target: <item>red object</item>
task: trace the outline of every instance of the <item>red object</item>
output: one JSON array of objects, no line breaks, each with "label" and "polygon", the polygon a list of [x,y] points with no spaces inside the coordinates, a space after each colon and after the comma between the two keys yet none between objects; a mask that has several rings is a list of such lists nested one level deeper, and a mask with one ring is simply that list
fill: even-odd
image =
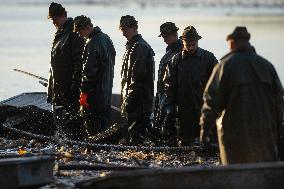
[{"label": "red object", "polygon": [[80,97],[80,101],[79,99],[80,105],[82,105],[84,107],[88,108],[90,106],[87,102],[88,94],[83,92],[81,92]]}]

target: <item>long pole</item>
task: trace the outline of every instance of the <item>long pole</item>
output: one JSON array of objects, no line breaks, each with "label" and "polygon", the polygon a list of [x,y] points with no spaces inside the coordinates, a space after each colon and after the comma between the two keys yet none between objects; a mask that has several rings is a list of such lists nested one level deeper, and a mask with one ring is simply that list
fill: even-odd
[{"label": "long pole", "polygon": [[46,82],[48,82],[48,79],[44,78],[40,76],[38,76],[34,74],[21,70],[17,69],[13,69],[14,71],[22,73],[36,78]]},{"label": "long pole", "polygon": [[[13,69],[14,71],[22,73],[33,77],[39,79],[43,81],[48,82],[48,79],[42,77],[37,75],[33,74],[32,73],[17,69]],[[116,111],[121,112],[121,109],[115,106],[111,105],[111,108]],[[47,83],[46,83],[39,81],[39,83],[46,87],[47,87]]]}]

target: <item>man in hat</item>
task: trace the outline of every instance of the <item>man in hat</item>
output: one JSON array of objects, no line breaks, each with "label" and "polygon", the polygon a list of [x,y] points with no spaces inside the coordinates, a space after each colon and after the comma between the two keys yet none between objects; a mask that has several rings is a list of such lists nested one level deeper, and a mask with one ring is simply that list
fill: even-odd
[{"label": "man in hat", "polygon": [[109,122],[111,110],[111,101],[113,82],[114,73],[115,57],[116,53],[112,42],[108,35],[104,34],[98,26],[94,27],[89,17],[82,15],[76,17],[74,21],[74,31],[78,32],[81,36],[87,39],[86,45],[84,50],[82,80],[80,100],[82,114],[87,131],[88,135],[92,136],[103,130],[107,128]]},{"label": "man in hat", "polygon": [[177,108],[178,110],[177,114],[178,122],[178,139],[181,143],[181,145],[191,145],[195,138],[199,137],[200,126],[199,125],[200,113],[203,102],[202,96],[207,82],[211,74],[214,67],[218,62],[213,53],[198,47],[198,41],[202,38],[193,26],[189,26],[185,28],[181,38],[183,43],[183,47],[182,51],[173,57],[172,61],[167,67],[168,76],[166,79],[166,99],[165,106],[169,115],[175,114]]},{"label": "man in hat", "polygon": [[138,32],[138,23],[134,17],[129,15],[121,16],[119,27],[123,34],[127,40],[126,46],[126,50],[123,57],[122,64],[121,78],[122,78],[121,84],[122,84],[121,92],[122,100],[122,112],[123,116],[127,118],[128,124],[128,131],[129,141],[133,144],[139,144],[144,142],[146,129],[150,127],[150,118],[152,111],[154,91],[154,53],[151,47],[142,37]]},{"label": "man in hat", "polygon": [[84,39],[75,32],[73,32],[73,18],[67,18],[67,12],[64,7],[60,4],[54,3],[50,3],[48,18],[51,19],[54,25],[57,29],[54,38],[51,53],[50,71],[48,87],[48,96],[47,101],[52,103],[57,106],[63,106],[63,113],[66,130],[71,134],[77,135],[80,123],[78,112],[79,110],[79,87],[81,82],[82,60],[82,54],[84,46]]},{"label": "man in hat", "polygon": [[222,58],[220,63],[215,67],[204,93],[204,103],[200,123],[202,128],[200,138],[203,143],[208,143],[208,135],[212,127],[218,118],[217,125],[220,153],[222,164],[259,162],[270,161],[275,161],[278,159],[276,142],[277,138],[277,131],[283,119],[283,88],[276,71],[272,64],[257,54],[254,49],[249,43],[250,35],[245,27],[236,27],[234,31],[227,38],[227,40],[230,52]]},{"label": "man in hat", "polygon": [[153,124],[153,128],[161,132],[166,143],[170,145],[177,142],[176,141],[175,135],[176,137],[175,116],[173,115],[166,115],[167,112],[164,106],[166,94],[165,96],[165,86],[166,70],[167,64],[171,61],[172,57],[182,50],[182,41],[178,37],[178,33],[176,32],[180,29],[172,22],[164,22],[160,27],[160,35],[157,37],[162,37],[167,45],[166,52],[164,56],[162,57],[160,61],[158,73],[157,90],[155,102],[154,117]]}]

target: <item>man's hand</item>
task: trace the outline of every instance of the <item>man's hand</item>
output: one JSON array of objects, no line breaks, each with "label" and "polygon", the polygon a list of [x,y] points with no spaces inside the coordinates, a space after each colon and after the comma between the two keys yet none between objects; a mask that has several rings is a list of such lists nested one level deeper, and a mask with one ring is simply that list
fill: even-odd
[{"label": "man's hand", "polygon": [[210,138],[208,134],[205,133],[203,129],[201,129],[200,134],[200,139],[201,145],[202,143],[204,147],[210,147],[211,143],[210,145]]},{"label": "man's hand", "polygon": [[79,101],[80,105],[86,108],[87,108],[91,105],[87,103],[88,94],[83,92],[81,92],[80,96],[80,100]]},{"label": "man's hand", "polygon": [[52,103],[52,100],[49,94],[47,97],[47,103],[51,103],[50,104]]}]

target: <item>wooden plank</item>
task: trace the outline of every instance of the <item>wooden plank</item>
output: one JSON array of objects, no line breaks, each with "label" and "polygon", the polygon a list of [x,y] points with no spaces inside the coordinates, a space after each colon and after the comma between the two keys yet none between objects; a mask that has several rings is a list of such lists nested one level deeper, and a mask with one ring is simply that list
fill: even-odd
[{"label": "wooden plank", "polygon": [[41,186],[53,182],[53,177],[54,157],[46,156],[42,156],[38,157],[32,157],[9,158],[0,159],[0,185],[1,189],[9,188],[13,189],[14,188],[30,187]]},{"label": "wooden plank", "polygon": [[78,188],[85,189],[93,188],[100,189],[108,189],[112,188],[121,189],[125,188],[146,189],[172,188],[179,189],[187,188],[218,189],[228,188],[233,189],[252,189],[250,188],[265,189],[269,188],[278,189],[282,189],[284,185],[284,162],[276,162],[272,163],[242,164],[228,165],[230,166],[208,167],[191,167],[175,169],[167,169],[141,170],[113,173],[107,175],[99,178],[95,178],[75,184]]}]

